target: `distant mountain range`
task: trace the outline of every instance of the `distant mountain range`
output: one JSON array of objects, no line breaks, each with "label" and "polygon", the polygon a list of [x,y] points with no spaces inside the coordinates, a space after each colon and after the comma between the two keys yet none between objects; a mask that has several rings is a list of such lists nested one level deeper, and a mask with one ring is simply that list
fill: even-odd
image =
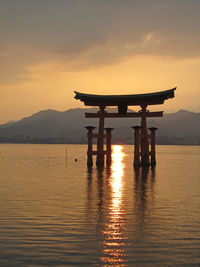
[{"label": "distant mountain range", "polygon": [[[44,110],[18,121],[9,121],[8,123],[0,125],[0,142],[3,143],[7,142],[22,143],[87,143],[87,133],[84,127],[88,125],[98,126],[98,119],[86,119],[84,115],[86,111],[94,112],[98,110],[94,108],[86,109],[77,108],[68,110],[62,112],[53,110]],[[147,121],[149,127],[158,127],[157,136],[157,144],[190,145],[200,145],[200,113],[191,112],[186,110],[180,110],[175,113],[164,113],[163,118],[149,118]],[[136,125],[140,125],[140,118],[125,118],[121,119],[106,119],[105,121],[106,127],[114,127],[113,136],[113,143],[118,143],[129,144],[133,143],[133,131],[130,126]],[[108,111],[116,111],[113,107]]]}]

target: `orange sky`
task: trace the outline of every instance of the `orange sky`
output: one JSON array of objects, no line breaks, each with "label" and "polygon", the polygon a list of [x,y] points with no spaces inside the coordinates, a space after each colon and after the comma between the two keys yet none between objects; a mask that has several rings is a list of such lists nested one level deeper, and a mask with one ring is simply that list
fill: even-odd
[{"label": "orange sky", "polygon": [[176,87],[175,98],[167,101],[163,107],[156,109],[162,109],[169,113],[182,109],[200,112],[200,91],[199,87],[200,81],[200,18],[199,14],[200,6],[200,1],[194,0],[189,1],[183,0],[166,1],[158,0],[123,1],[119,0],[101,1],[79,0],[75,1],[69,0],[44,0],[38,1],[22,0],[0,2],[0,14],[1,20],[0,27],[1,39],[0,66],[1,70],[0,75],[0,123],[12,120],[18,120],[40,110],[48,109],[65,110],[78,107],[83,107],[82,103],[74,99],[74,90],[82,92],[98,94],[130,94],[151,92],[165,90]]}]

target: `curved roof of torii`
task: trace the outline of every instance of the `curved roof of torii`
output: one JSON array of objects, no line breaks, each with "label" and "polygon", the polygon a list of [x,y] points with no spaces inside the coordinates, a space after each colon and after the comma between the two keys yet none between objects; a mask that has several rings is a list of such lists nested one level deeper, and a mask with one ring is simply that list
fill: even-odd
[{"label": "curved roof of torii", "polygon": [[174,91],[176,90],[176,86],[175,88],[163,91],[151,93],[141,94],[121,95],[100,95],[88,94],[82,93],[75,91],[75,96],[74,98],[82,101],[87,106],[109,106],[130,105],[150,105],[163,104],[165,100],[169,99],[174,97]]}]

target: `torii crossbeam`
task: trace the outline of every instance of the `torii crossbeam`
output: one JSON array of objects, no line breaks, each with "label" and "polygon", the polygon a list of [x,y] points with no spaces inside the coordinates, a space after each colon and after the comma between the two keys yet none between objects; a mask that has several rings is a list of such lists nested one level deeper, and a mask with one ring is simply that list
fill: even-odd
[{"label": "torii crossbeam", "polygon": [[[100,95],[88,94],[82,93],[75,91],[75,98],[83,102],[87,106],[98,106],[100,110],[96,113],[85,113],[85,118],[99,118],[99,126],[97,134],[93,133],[94,127],[90,126],[86,127],[88,131],[88,159],[87,163],[89,167],[93,164],[92,155],[97,155],[96,161],[97,165],[104,165],[104,155],[107,155],[107,164],[109,165],[111,162],[111,134],[112,128],[106,128],[106,135],[104,132],[104,118],[120,118],[141,117],[141,127],[133,126],[135,133],[135,135],[134,166],[147,166],[150,164],[149,157],[151,157],[151,165],[156,165],[155,154],[155,130],[158,128],[149,128],[152,134],[148,134],[146,118],[149,117],[159,117],[163,116],[163,111],[151,112],[147,110],[147,105],[156,105],[163,104],[165,100],[169,99],[174,97],[174,92],[177,88],[173,88],[173,89],[157,92],[145,94],[119,95]],[[106,106],[118,106],[118,113],[109,113],[105,111]],[[140,106],[141,110],[138,112],[127,113],[128,106]],[[92,142],[93,138],[97,138],[97,151],[93,151],[92,146]],[[107,149],[108,150],[104,151],[104,137],[107,141]],[[149,137],[151,140],[151,150],[149,153]]]}]

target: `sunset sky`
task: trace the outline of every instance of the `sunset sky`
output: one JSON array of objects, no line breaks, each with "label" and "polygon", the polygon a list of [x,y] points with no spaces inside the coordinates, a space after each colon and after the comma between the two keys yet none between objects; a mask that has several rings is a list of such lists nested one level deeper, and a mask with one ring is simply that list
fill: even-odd
[{"label": "sunset sky", "polygon": [[200,108],[200,0],[0,0],[0,102],[0,123],[4,123],[10,120],[17,120],[30,115],[40,110],[51,109],[63,111],[71,108],[84,107],[82,103],[74,99],[74,90],[87,93],[102,94],[130,94],[145,93],[165,90],[176,87],[175,98],[167,101],[163,106],[156,109],[171,112],[186,109],[199,112]]}]

